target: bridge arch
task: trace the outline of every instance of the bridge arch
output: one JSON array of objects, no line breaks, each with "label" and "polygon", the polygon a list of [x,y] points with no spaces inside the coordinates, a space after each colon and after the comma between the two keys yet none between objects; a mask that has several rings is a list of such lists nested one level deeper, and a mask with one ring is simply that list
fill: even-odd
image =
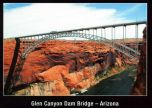
[{"label": "bridge arch", "polygon": [[121,52],[127,56],[131,58],[136,58],[141,54],[135,50],[131,49],[131,48],[119,43],[117,43],[113,41],[100,36],[89,34],[82,33],[70,32],[65,32],[63,33],[57,33],[49,34],[44,37],[43,37],[40,39],[39,39],[35,42],[28,45],[24,50],[21,55],[21,57],[25,59],[28,55],[30,53],[41,44],[44,42],[48,41],[49,40],[53,40],[58,38],[67,37],[75,37],[84,38],[89,40],[99,42],[97,43],[102,43],[109,46],[110,47],[112,47],[120,52]]}]

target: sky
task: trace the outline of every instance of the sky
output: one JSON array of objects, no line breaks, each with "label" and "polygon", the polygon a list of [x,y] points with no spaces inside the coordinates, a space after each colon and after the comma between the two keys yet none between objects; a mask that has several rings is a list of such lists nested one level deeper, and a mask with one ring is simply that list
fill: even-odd
[{"label": "sky", "polygon": [[[4,38],[23,36],[28,35],[42,33],[47,33],[53,31],[57,31],[74,29],[81,28],[97,26],[108,25],[122,23],[129,22],[133,22],[147,20],[147,4],[145,3],[4,3],[3,6],[3,18]],[[143,29],[145,25],[141,25],[139,33],[140,37],[142,34],[142,29]],[[117,33],[117,37],[121,37],[121,33]],[[126,32],[131,33],[127,35],[131,36],[132,31],[128,31]],[[121,30],[118,29],[116,32]],[[109,37],[110,39],[110,35],[109,33]]]}]

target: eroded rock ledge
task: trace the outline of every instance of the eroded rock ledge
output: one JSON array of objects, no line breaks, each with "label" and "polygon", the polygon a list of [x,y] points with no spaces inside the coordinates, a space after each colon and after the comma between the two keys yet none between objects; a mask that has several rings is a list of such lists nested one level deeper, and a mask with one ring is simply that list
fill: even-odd
[{"label": "eroded rock ledge", "polygon": [[32,84],[27,88],[22,90],[15,93],[17,95],[30,95],[34,96],[38,95],[51,96],[63,96],[70,95],[72,91],[80,91],[88,88],[96,84],[97,82],[95,78],[97,75],[102,73],[108,69],[108,68],[113,66],[116,65],[120,67],[122,66],[123,62],[122,63],[123,59],[119,56],[116,56],[114,53],[114,49],[112,53],[112,51],[108,51],[107,53],[96,53],[92,54],[88,52],[86,54],[82,53],[83,54],[72,53],[72,57],[71,54],[66,54],[64,55],[56,53],[50,54],[52,53],[46,54],[54,65],[54,66],[43,72],[34,74],[35,80],[39,82]]}]

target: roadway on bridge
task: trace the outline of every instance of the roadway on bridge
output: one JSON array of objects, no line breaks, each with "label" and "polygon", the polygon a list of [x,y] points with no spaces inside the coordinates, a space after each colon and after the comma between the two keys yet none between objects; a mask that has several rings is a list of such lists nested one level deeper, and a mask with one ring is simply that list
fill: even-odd
[{"label": "roadway on bridge", "polygon": [[96,85],[92,87],[89,89],[88,90],[88,91],[80,95],[129,95],[131,91],[132,87],[134,83],[134,79],[136,70],[135,67],[131,67],[126,70],[122,72],[121,73],[108,78],[100,82]]}]

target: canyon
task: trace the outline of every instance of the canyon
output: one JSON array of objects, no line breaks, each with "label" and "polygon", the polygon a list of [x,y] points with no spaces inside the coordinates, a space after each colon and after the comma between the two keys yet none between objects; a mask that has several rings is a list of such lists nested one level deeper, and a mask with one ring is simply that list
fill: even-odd
[{"label": "canyon", "polygon": [[[19,90],[14,92],[14,95],[22,95],[39,96],[43,95],[44,96],[69,96],[74,91],[81,91],[89,88],[97,84],[96,76],[102,74],[108,70],[108,69],[116,66],[122,69],[125,69],[125,65],[137,65],[137,63],[121,53],[101,43],[85,40],[72,40],[50,40],[43,43],[37,47],[34,51],[30,53],[26,59],[23,67],[20,73],[19,78],[19,84],[28,84],[28,86]],[[12,60],[16,41],[13,39],[5,39],[4,42],[4,85],[8,74]],[[131,45],[136,41],[130,42],[126,41],[126,44],[129,43],[128,46],[134,48],[135,46]],[[19,50],[21,51],[26,47],[22,43]],[[112,73],[119,73],[113,69]],[[139,50],[141,47],[139,45]]]}]

